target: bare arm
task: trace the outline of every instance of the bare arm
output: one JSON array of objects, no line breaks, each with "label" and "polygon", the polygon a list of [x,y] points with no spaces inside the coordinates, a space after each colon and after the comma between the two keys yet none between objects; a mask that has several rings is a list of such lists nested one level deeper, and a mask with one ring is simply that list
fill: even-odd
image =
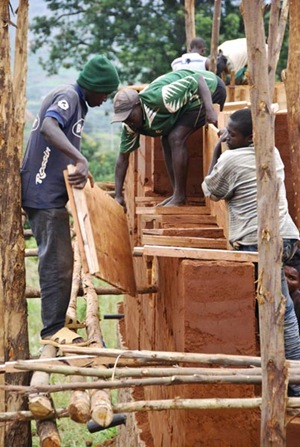
[{"label": "bare arm", "polygon": [[61,129],[57,120],[50,117],[46,117],[43,122],[41,128],[41,132],[49,144],[53,145],[56,148],[61,151],[70,158],[76,163],[76,169],[73,174],[68,174],[68,179],[70,184],[78,188],[83,188],[87,180],[88,176],[88,163],[86,159],[80,152],[77,148],[73,146]]},{"label": "bare arm", "polygon": [[208,122],[213,124],[217,127],[218,127],[218,123],[217,114],[213,107],[213,105],[210,91],[202,75],[199,75],[198,84],[199,92],[200,96],[202,99],[205,106],[206,112],[206,118]]},{"label": "bare arm", "polygon": [[129,163],[129,159],[130,153],[120,153],[117,159],[115,167],[115,200],[126,209],[126,206],[123,193],[123,187],[128,167]]},{"label": "bare arm", "polygon": [[222,134],[214,149],[214,151],[211,163],[208,171],[208,175],[211,173],[220,156],[222,152],[222,142],[226,141],[227,131],[228,130],[224,129]]}]

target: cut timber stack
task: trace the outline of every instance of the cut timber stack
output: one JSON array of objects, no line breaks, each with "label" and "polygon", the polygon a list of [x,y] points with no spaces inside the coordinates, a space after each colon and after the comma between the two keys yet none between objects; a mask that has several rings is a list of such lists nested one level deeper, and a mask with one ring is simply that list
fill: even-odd
[{"label": "cut timber stack", "polygon": [[[142,236],[141,241],[142,245],[158,245],[180,247],[200,248],[221,249],[226,249],[227,243],[222,228],[217,227],[215,218],[209,214],[208,209],[204,206],[185,206],[183,207],[138,207],[135,212],[142,217],[141,222],[148,223],[147,228],[142,229]],[[149,223],[152,223],[153,229],[149,229]]]}]

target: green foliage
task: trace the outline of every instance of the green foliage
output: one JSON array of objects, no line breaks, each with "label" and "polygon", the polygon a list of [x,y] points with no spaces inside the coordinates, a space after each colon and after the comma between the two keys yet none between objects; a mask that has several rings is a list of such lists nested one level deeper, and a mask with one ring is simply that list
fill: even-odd
[{"label": "green foliage", "polygon": [[92,174],[95,181],[114,181],[114,172],[115,162],[118,154],[114,151],[103,151],[99,150],[99,145],[95,139],[93,139],[89,134],[84,134],[83,136],[81,149],[83,154],[89,162],[89,169]]},{"label": "green foliage", "polygon": [[[171,61],[186,49],[184,0],[74,0],[70,1],[46,0],[49,14],[43,16],[35,17],[31,27],[35,35],[35,39],[32,45],[32,50],[37,51],[42,48],[47,48],[47,59],[40,60],[49,74],[57,73],[60,69],[73,67],[79,70],[92,54],[104,53],[116,64],[122,81],[127,84],[151,82],[154,78],[169,71]],[[231,0],[225,0],[222,4],[222,13],[220,27],[220,42],[227,40],[244,36],[244,27],[239,8],[239,1]],[[206,41],[208,49],[211,39],[211,30],[214,4],[214,0],[195,0],[195,13],[196,33]],[[286,61],[286,40],[282,52],[282,60]]]}]

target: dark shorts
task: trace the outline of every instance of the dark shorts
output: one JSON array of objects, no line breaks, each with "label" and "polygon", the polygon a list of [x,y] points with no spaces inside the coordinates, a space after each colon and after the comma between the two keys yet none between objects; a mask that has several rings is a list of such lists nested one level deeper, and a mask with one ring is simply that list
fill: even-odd
[{"label": "dark shorts", "polygon": [[[199,107],[195,108],[184,113],[179,119],[176,123],[176,127],[179,125],[198,129],[206,124],[206,114],[205,107],[202,103]],[[220,104],[220,110],[222,110],[226,99],[226,88],[224,83],[221,78],[218,77],[218,84],[216,89],[212,96],[212,100],[213,104]]]}]

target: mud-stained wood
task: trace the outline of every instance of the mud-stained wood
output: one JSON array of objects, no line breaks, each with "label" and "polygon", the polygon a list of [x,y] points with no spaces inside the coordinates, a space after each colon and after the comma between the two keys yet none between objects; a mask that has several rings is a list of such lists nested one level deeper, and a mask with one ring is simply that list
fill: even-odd
[{"label": "mud-stained wood", "polygon": [[135,294],[136,288],[133,266],[133,262],[126,216],[122,207],[111,197],[103,191],[96,185],[92,188],[88,181],[85,188],[81,190],[70,187],[65,174],[68,193],[71,198],[70,204],[76,227],[80,230],[77,234],[81,252],[81,257],[86,259],[89,273],[133,295]]}]

